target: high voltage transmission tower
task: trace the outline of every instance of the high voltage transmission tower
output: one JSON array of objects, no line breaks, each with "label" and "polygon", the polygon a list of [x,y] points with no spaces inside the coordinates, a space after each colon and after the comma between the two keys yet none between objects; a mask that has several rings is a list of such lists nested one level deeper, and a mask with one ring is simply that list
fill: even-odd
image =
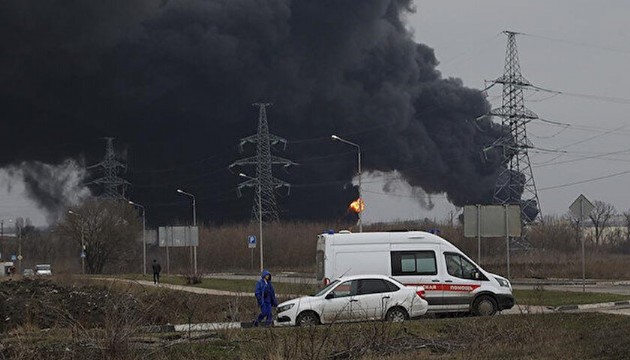
[{"label": "high voltage transmission tower", "polygon": [[104,160],[96,164],[89,167],[87,169],[102,168],[103,170],[103,176],[90,182],[89,184],[96,184],[103,185],[103,192],[99,197],[113,199],[125,199],[126,188],[130,183],[118,176],[119,169],[126,169],[126,165],[117,160],[113,145],[114,137],[106,137],[106,150]]},{"label": "high voltage transmission tower", "polygon": [[259,107],[258,126],[258,130],[257,134],[241,139],[239,147],[243,152],[243,146],[248,143],[256,143],[257,147],[257,152],[255,156],[250,157],[239,160],[231,164],[230,168],[237,166],[256,166],[256,175],[238,185],[237,191],[240,197],[242,187],[252,187],[256,188],[255,199],[252,212],[254,219],[265,221],[277,221],[279,218],[275,195],[275,190],[282,187],[286,187],[290,190],[290,184],[276,178],[272,174],[273,165],[281,165],[285,167],[297,164],[289,160],[272,155],[271,150],[272,146],[282,143],[285,150],[287,140],[269,133],[266,108],[273,104],[267,103],[255,103],[251,105]]},{"label": "high voltage transmission tower", "polygon": [[509,133],[495,142],[492,147],[501,148],[503,156],[502,163],[503,169],[497,178],[495,186],[493,202],[497,204],[520,204],[522,220],[525,225],[534,222],[540,215],[540,206],[528,153],[528,149],[533,146],[527,137],[526,124],[531,121],[539,118],[536,114],[524,106],[523,88],[532,86],[530,82],[522,76],[516,43],[516,32],[504,31],[508,38],[504,70],[504,74],[492,83],[497,84],[502,84],[502,106],[492,110],[489,115],[501,117],[503,127],[509,129]]}]

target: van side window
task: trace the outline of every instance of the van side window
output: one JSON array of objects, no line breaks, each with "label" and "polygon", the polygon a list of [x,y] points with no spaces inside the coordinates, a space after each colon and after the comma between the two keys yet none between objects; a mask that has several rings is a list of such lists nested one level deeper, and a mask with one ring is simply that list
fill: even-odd
[{"label": "van side window", "polygon": [[448,274],[455,277],[466,279],[474,279],[474,275],[477,270],[475,266],[469,261],[465,258],[458,254],[452,253],[444,253],[447,269]]},{"label": "van side window", "polygon": [[435,251],[392,251],[391,256],[392,276],[414,275],[437,275],[437,269]]}]

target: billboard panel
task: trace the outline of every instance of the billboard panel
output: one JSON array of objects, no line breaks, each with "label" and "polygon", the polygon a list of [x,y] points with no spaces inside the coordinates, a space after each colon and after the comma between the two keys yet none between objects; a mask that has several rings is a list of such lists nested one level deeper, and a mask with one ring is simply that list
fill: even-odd
[{"label": "billboard panel", "polygon": [[[508,205],[507,208],[502,205],[484,205],[478,206],[474,205],[464,206],[464,233],[465,237],[476,237],[479,235],[482,237],[502,237],[506,236],[506,219],[507,217],[509,235],[507,235],[517,237],[521,236],[521,211],[519,205]],[[480,221],[480,225],[478,228],[478,218]]]},{"label": "billboard panel", "polygon": [[198,236],[198,227],[192,226],[168,226],[164,227],[159,227],[158,233],[159,237],[159,247],[181,247],[198,246],[199,241]]}]

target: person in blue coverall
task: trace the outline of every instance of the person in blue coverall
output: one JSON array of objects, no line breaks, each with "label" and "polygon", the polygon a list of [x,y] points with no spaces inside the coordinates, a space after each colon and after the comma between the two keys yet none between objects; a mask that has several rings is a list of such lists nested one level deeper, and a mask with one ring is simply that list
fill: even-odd
[{"label": "person in blue coverall", "polygon": [[261,321],[266,318],[265,325],[267,326],[271,325],[273,319],[272,312],[272,307],[276,307],[278,305],[273,286],[271,282],[271,276],[270,271],[264,270],[261,275],[261,279],[257,281],[255,291],[255,296],[261,311],[254,323],[254,326],[258,326]]}]

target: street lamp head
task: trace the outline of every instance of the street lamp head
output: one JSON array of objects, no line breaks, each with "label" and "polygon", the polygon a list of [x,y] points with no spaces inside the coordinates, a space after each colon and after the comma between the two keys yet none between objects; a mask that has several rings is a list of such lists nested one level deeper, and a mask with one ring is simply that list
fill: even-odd
[{"label": "street lamp head", "polygon": [[71,210],[68,210],[68,213],[71,214],[75,214],[76,216],[76,213]]},{"label": "street lamp head", "polygon": [[331,138],[333,140],[340,140],[340,138],[338,136],[334,135],[332,135]]},{"label": "street lamp head", "polygon": [[177,192],[180,193],[184,193],[181,189],[177,189]]},{"label": "street lamp head", "polygon": [[136,204],[132,201],[128,201],[129,204],[134,205]]},{"label": "street lamp head", "polygon": [[247,176],[247,175],[243,173],[242,173],[237,174],[241,177],[249,178],[249,176]]}]

